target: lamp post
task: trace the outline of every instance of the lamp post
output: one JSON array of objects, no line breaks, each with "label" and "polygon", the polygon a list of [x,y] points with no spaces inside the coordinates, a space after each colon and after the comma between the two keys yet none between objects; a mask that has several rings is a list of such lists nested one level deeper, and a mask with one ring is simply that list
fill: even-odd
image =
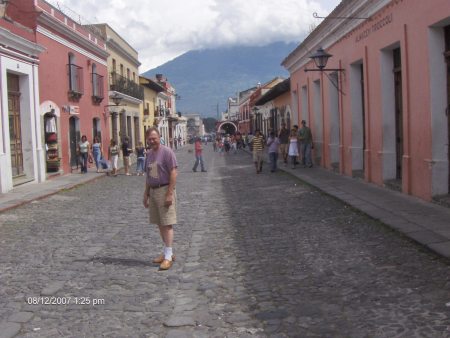
[{"label": "lamp post", "polygon": [[[320,71],[322,75],[323,73],[329,78],[332,85],[337,89],[338,93],[345,94],[340,90],[339,85],[339,78],[338,76],[336,85],[331,79],[325,72],[329,71],[330,72],[336,72],[336,76],[337,75],[345,70],[341,68],[326,68],[328,60],[332,55],[328,53],[320,46],[315,53],[310,56],[317,68],[315,69],[311,69],[305,68],[304,70],[305,72],[316,71]],[[343,144],[342,121],[342,113],[340,108],[339,95],[338,98],[338,109],[340,124],[339,128],[340,132],[340,144]],[[322,157],[323,159],[324,149],[325,145],[322,139]],[[341,153],[340,155],[342,160],[344,158],[343,147],[341,147]],[[323,115],[322,117],[322,130],[326,129],[325,128]],[[339,162],[343,164],[343,160]]]},{"label": "lamp post", "polygon": [[332,69],[327,69],[325,68],[329,58],[333,56],[332,55],[324,51],[322,47],[319,47],[317,51],[309,57],[314,61],[314,62],[316,66],[318,69],[311,69],[305,68],[304,72],[313,71],[343,71],[345,70],[340,68]]},{"label": "lamp post", "polygon": [[109,104],[104,106],[104,115],[105,121],[110,114],[112,117],[112,126],[111,124],[112,130],[112,134],[113,139],[117,142],[118,138],[117,125],[117,111],[112,111],[112,113],[109,109],[109,107],[115,107],[126,106],[126,104],[121,104],[121,102],[123,98],[118,93],[114,93],[114,95],[110,97],[114,104]]}]

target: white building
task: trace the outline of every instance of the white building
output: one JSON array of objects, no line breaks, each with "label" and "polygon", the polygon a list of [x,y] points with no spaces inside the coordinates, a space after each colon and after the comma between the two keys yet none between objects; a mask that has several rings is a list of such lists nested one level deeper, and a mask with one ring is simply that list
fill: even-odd
[{"label": "white building", "polygon": [[[41,126],[41,116],[48,112],[39,110],[38,59],[39,54],[44,51],[43,47],[11,31],[21,31],[12,23],[0,17],[0,86],[1,90],[0,105],[0,193],[5,193],[12,190],[14,186],[27,182],[43,182],[46,178],[46,166],[45,162]],[[24,36],[29,36],[29,32],[24,30]],[[51,107],[43,107],[44,110]]]}]

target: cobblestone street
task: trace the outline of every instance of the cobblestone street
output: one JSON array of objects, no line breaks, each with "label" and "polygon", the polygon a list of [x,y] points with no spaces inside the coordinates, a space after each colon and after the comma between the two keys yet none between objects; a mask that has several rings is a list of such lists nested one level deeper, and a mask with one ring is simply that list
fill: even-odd
[{"label": "cobblestone street", "polygon": [[[212,152],[212,145],[204,153],[208,173],[192,172],[193,154],[184,149],[178,150],[179,171],[177,184],[179,223],[175,228],[174,249],[177,259],[170,271],[160,271],[150,261],[163,250],[156,226],[148,224],[148,215],[142,204],[144,177],[132,176],[104,177],[90,183],[0,214],[0,337],[325,337],[450,337],[450,268],[448,262],[380,223],[307,185],[282,170],[271,175],[266,164],[261,175],[256,175],[250,156],[246,153],[224,155]],[[66,305],[42,304],[38,297],[53,297]]]}]

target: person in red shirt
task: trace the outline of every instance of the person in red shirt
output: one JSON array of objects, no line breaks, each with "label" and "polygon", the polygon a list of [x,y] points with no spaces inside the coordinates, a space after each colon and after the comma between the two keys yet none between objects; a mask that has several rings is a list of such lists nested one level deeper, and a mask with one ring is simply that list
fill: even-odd
[{"label": "person in red shirt", "polygon": [[201,172],[207,172],[204,166],[204,164],[202,156],[202,148],[203,150],[201,139],[200,137],[197,137],[195,143],[194,148],[195,146],[195,156],[196,160],[193,168],[193,172],[196,172],[197,170],[198,164],[200,163],[201,168]]}]

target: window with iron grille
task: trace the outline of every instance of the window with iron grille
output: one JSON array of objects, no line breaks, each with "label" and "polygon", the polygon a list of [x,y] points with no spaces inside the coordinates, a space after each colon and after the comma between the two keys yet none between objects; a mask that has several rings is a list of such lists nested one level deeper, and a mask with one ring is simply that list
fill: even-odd
[{"label": "window with iron grille", "polygon": [[75,62],[75,58],[73,54],[69,54],[69,63],[67,66],[68,71],[69,89],[69,95],[73,98],[77,99],[81,97],[83,93],[83,68],[76,65]]}]

